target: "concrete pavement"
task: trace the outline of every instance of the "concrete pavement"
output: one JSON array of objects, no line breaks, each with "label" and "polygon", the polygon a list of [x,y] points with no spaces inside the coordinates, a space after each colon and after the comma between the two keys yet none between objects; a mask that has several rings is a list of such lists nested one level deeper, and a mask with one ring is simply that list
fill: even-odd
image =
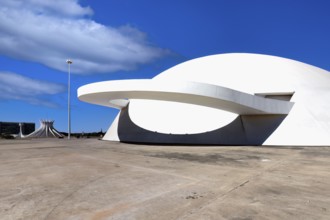
[{"label": "concrete pavement", "polygon": [[206,219],[229,219],[233,220],[264,219],[329,219],[330,213],[330,147],[217,147],[132,145],[121,143],[100,141],[93,139],[36,139],[32,140],[0,140],[0,219],[8,220],[15,219],[33,219],[37,220],[68,219],[72,220],[85,219],[95,220],[108,219],[183,219],[187,220]]}]

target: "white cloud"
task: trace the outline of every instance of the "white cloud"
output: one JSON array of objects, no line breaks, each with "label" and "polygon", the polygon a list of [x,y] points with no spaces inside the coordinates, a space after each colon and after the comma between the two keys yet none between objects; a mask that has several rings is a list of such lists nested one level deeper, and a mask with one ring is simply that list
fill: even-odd
[{"label": "white cloud", "polygon": [[83,7],[78,4],[78,0],[1,0],[1,5],[5,7],[7,7],[11,9],[20,10],[24,9],[25,10],[32,11],[38,14],[48,14],[55,13],[63,16],[79,16],[92,15],[93,13],[92,9],[89,7]]},{"label": "white cloud", "polygon": [[79,5],[77,0],[2,0],[0,3],[0,54],[6,55],[14,58],[38,62],[55,69],[65,71],[67,67],[65,61],[68,57],[73,60],[72,72],[84,74],[116,71],[123,70],[132,70],[141,64],[145,64],[165,55],[168,51],[163,49],[153,46],[148,42],[144,33],[136,29],[129,26],[125,26],[117,28],[106,26],[85,17],[92,15],[93,11],[88,7],[83,7]]},{"label": "white cloud", "polygon": [[0,99],[5,100],[18,100],[25,101],[31,104],[42,105],[53,107],[57,105],[49,101],[51,95],[57,94],[65,91],[65,87],[63,85],[52,83],[47,82],[26,77],[15,73],[7,72],[0,72]]}]

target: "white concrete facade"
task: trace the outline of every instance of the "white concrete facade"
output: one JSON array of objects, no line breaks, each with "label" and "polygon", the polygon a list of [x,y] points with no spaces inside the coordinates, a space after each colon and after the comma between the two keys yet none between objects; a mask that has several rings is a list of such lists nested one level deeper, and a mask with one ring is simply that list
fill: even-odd
[{"label": "white concrete facade", "polygon": [[168,69],[150,80],[131,80],[109,81],[90,84],[78,88],[78,96],[80,100],[91,103],[120,109],[119,113],[103,139],[108,140],[114,140],[126,142],[172,144],[243,145],[330,145],[330,102],[330,72],[297,61],[266,55],[237,53],[208,56],[188,61]]}]

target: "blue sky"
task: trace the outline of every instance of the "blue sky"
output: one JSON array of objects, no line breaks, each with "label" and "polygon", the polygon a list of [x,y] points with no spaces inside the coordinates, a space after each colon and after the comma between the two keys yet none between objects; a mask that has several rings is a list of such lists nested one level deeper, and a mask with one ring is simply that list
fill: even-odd
[{"label": "blue sky", "polygon": [[142,0],[25,0],[0,0],[0,121],[35,122],[37,127],[40,119],[55,119],[55,127],[61,131],[67,131],[67,68],[66,59],[70,58],[74,61],[71,67],[72,109],[72,132],[106,131],[119,110],[83,103],[76,98],[76,91],[80,86],[90,83],[107,80],[137,78],[150,78],[175,65],[190,59],[215,54],[236,52],[259,53],[280,56],[304,62],[329,70],[330,66],[330,1],[326,0],[172,0],[164,1]]}]

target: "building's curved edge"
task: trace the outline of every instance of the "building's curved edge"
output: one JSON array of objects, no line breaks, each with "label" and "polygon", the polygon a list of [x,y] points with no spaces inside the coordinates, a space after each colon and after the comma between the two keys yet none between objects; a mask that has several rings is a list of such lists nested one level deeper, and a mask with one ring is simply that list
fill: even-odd
[{"label": "building's curved edge", "polygon": [[[78,89],[78,98],[83,101],[91,103],[120,109],[128,105],[127,99],[140,99],[157,100],[178,102],[204,106],[224,110],[242,115],[277,114],[288,114],[290,111],[294,103],[287,101],[269,99],[228,88],[209,84],[185,81],[133,80],[118,80],[114,81],[108,81],[90,84],[83,86]],[[116,103],[112,102],[114,99]]]},{"label": "building's curved edge", "polygon": [[110,126],[106,133],[102,139],[104,140],[115,141],[120,141],[118,134],[118,126],[120,114],[119,112],[116,117]]}]

